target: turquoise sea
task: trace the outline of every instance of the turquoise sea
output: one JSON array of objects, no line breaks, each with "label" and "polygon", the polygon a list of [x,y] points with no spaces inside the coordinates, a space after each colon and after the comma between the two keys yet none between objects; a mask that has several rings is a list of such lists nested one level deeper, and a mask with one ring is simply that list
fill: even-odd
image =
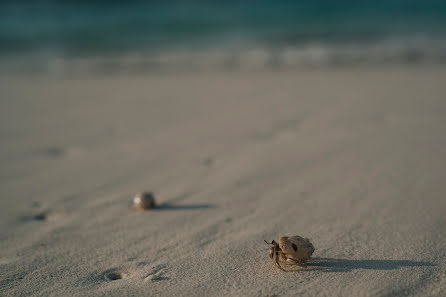
[{"label": "turquoise sea", "polygon": [[344,1],[269,1],[263,0],[193,1],[48,1],[1,1],[0,6],[0,67],[7,69],[47,70],[56,67],[73,67],[142,69],[149,70],[230,67],[292,67],[304,65],[368,63],[444,63],[446,59],[446,1],[430,0]]}]

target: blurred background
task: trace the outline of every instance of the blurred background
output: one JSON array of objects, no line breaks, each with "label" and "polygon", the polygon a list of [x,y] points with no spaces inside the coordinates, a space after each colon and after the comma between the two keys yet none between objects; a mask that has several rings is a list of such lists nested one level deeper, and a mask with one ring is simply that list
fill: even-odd
[{"label": "blurred background", "polygon": [[238,69],[290,68],[304,66],[383,63],[444,63],[446,59],[446,2],[439,0],[331,1],[212,1],[208,0],[174,1],[10,1],[0,2],[0,68],[9,71],[51,73],[138,71],[145,72]]}]

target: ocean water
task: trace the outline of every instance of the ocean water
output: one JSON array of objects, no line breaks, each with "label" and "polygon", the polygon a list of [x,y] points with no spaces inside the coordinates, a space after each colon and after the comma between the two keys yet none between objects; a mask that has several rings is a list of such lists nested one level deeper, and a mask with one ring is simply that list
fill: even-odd
[{"label": "ocean water", "polygon": [[228,68],[296,67],[326,64],[417,63],[444,63],[446,59],[446,1],[434,0],[411,0],[363,1],[359,0],[281,1],[249,0],[179,1],[40,1],[0,1],[0,67],[9,70],[42,71],[103,71],[134,70],[149,71]]}]

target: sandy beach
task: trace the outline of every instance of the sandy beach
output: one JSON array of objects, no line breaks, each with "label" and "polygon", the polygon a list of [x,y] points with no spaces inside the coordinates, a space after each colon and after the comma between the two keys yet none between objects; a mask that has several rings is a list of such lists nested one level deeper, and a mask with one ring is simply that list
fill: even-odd
[{"label": "sandy beach", "polygon": [[[400,66],[317,68],[288,71],[258,71],[102,75],[59,78],[38,76],[0,76],[0,296],[446,296],[446,66]],[[285,235],[298,235],[310,238],[316,249],[309,266],[289,272],[279,271],[268,257],[267,246],[263,240],[276,240]],[[134,211],[131,198],[139,191],[153,191],[159,207],[149,211]]]}]

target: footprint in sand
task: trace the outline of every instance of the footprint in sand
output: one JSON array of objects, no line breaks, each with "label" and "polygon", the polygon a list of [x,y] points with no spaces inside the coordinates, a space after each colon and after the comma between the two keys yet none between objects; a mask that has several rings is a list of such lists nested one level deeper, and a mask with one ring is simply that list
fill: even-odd
[{"label": "footprint in sand", "polygon": [[109,281],[113,281],[123,279],[127,277],[128,277],[128,273],[123,272],[117,269],[112,269],[105,271],[104,274],[105,279]]},{"label": "footprint in sand", "polygon": [[157,274],[150,274],[144,278],[144,280],[145,282],[154,281],[169,280],[169,277],[162,276]]},{"label": "footprint in sand", "polygon": [[165,264],[161,264],[153,267],[152,266],[152,271],[149,273],[145,275],[144,280],[145,282],[152,281],[167,280],[170,278],[162,275],[166,272],[162,270],[166,269],[166,265]]},{"label": "footprint in sand", "polygon": [[67,148],[60,146],[48,146],[37,151],[37,154],[48,158],[58,159],[60,158],[78,156],[76,155],[80,155],[84,152],[81,148],[77,147],[65,147]]},{"label": "footprint in sand", "polygon": [[202,161],[205,166],[207,167],[211,167],[214,163],[214,158],[210,157],[206,157],[208,158],[203,159],[203,161]]},{"label": "footprint in sand", "polygon": [[30,214],[26,215],[22,215],[19,219],[20,221],[25,222],[35,221],[40,222],[46,221],[48,218],[48,213],[46,212],[37,212]]},{"label": "footprint in sand", "polygon": [[41,207],[37,207],[33,210],[32,210],[27,214],[25,214],[19,217],[19,220],[23,222],[34,222],[32,221],[41,222],[52,221],[56,220],[62,216],[67,214],[65,212],[57,211],[55,212],[51,210],[45,209],[39,208]]},{"label": "footprint in sand", "polygon": [[41,150],[41,154],[44,155],[49,156],[47,157],[57,158],[61,157],[66,154],[66,150],[64,148],[55,146],[53,147],[48,147]]},{"label": "footprint in sand", "polygon": [[42,212],[42,213],[35,214],[33,217],[34,220],[37,221],[43,221],[47,219],[47,214]]},{"label": "footprint in sand", "polygon": [[40,202],[38,201],[32,201],[31,204],[31,208],[40,208],[41,206]]},{"label": "footprint in sand", "polygon": [[163,276],[164,272],[163,271],[167,265],[162,264],[152,267],[150,273],[145,273],[142,271],[148,271],[142,267],[147,266],[148,262],[143,261],[136,265],[140,268],[135,269],[135,267],[130,267],[112,268],[105,271],[98,276],[108,282],[115,281],[128,278],[141,278],[145,281],[151,281],[168,280],[168,277]]}]

